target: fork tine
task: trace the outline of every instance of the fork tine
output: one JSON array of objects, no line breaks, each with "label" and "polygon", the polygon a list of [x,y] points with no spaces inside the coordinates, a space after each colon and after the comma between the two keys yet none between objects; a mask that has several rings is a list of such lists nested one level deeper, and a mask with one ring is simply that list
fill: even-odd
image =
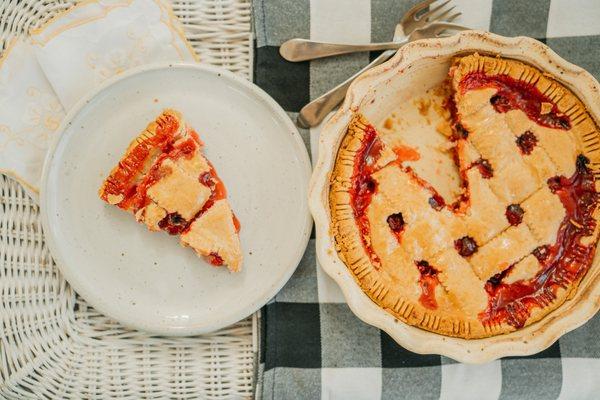
[{"label": "fork tine", "polygon": [[443,7],[447,5],[451,0],[446,0],[446,1],[439,5],[438,5],[424,14],[419,16],[418,18],[419,20],[424,19],[426,19],[434,13],[439,10]]},{"label": "fork tine", "polygon": [[451,22],[457,18],[461,15],[462,15],[462,12],[458,12],[450,16],[445,19],[445,22]]},{"label": "fork tine", "polygon": [[427,20],[429,21],[427,22],[443,20],[444,18],[456,8],[456,6],[452,6],[452,7],[446,10],[440,14],[435,16],[436,17],[429,17]]},{"label": "fork tine", "polygon": [[426,8],[428,8],[430,4],[437,0],[425,0],[415,5],[406,12],[403,19],[414,18],[415,18],[418,13]]}]

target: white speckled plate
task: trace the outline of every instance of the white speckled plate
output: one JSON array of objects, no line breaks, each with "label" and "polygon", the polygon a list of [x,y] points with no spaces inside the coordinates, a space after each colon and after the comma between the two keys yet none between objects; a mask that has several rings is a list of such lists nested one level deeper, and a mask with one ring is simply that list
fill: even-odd
[{"label": "white speckled plate", "polygon": [[[197,65],[162,64],[129,71],[108,82],[73,108],[64,120],[61,131],[46,159],[41,189],[42,219],[47,240],[56,263],[73,288],[99,310],[128,326],[160,334],[187,335],[212,331],[242,319],[266,303],[286,282],[298,264],[310,236],[311,224],[307,203],[307,187],[310,174],[310,161],[299,133],[283,110],[258,87],[226,71]],[[196,256],[192,249],[180,247],[177,237],[149,231],[130,215],[101,201],[96,194],[100,184],[120,158],[130,141],[167,106],[181,111],[186,119],[199,133],[206,146],[205,151],[228,188],[230,202],[242,225],[241,236],[244,258],[243,271],[234,275],[225,268],[215,268]]]}]

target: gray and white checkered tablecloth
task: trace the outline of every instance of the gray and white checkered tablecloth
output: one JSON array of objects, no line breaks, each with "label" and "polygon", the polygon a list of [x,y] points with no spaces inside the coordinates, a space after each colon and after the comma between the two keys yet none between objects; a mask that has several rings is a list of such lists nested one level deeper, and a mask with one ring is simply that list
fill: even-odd
[{"label": "gray and white checkered tablecloth", "polygon": [[[600,393],[600,314],[582,327],[564,336],[550,348],[536,355],[522,358],[508,358],[477,366],[461,364],[442,356],[413,354],[399,346],[385,333],[360,321],[349,309],[340,290],[316,263],[314,239],[310,243],[296,273],[279,294],[263,310],[262,346],[258,394],[265,399],[420,399],[424,398],[439,399],[599,399]],[[255,0],[253,11],[256,35],[255,82],[273,96],[294,119],[299,109],[311,99],[323,93],[368,63],[373,54],[364,53],[297,64],[287,63],[278,55],[278,47],[285,40],[296,37],[327,41],[362,42],[390,40],[395,25],[405,11],[418,1],[400,0]],[[598,79],[600,75],[600,0],[452,0],[463,14],[458,22],[476,29],[488,30],[506,36],[529,36],[541,40],[566,59],[586,69]],[[301,131],[314,162],[320,128]]]}]

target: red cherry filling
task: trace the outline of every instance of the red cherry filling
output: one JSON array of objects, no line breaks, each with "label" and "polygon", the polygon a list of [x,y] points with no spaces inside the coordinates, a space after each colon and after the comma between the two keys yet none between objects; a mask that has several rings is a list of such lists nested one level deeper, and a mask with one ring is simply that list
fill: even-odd
[{"label": "red cherry filling", "polygon": [[424,307],[432,310],[437,308],[437,302],[435,296],[435,287],[439,284],[438,271],[434,268],[425,260],[415,262],[420,274],[419,283],[422,292],[419,301]]},{"label": "red cherry filling", "polygon": [[206,257],[208,261],[211,265],[218,266],[222,266],[224,263],[224,261],[221,256],[220,256],[216,253],[212,252],[214,253],[211,253]]},{"label": "red cherry filling", "polygon": [[550,247],[549,245],[544,245],[536,248],[532,253],[538,260],[541,264],[544,264],[549,255],[549,251]]},{"label": "red cherry filling", "polygon": [[498,112],[506,112],[511,110],[510,103],[508,99],[504,96],[500,95],[495,95],[490,98],[490,102]]},{"label": "red cherry filling", "polygon": [[454,125],[454,133],[451,138],[452,142],[460,139],[467,139],[469,134],[469,132],[464,128],[462,124],[461,124],[457,122]]},{"label": "red cherry filling", "polygon": [[532,252],[540,263],[540,271],[531,279],[514,282],[509,284],[496,280],[485,286],[489,299],[487,309],[478,316],[484,324],[506,323],[517,328],[524,326],[529,318],[533,309],[546,306],[556,299],[558,290],[578,281],[588,270],[594,257],[596,243],[584,244],[583,238],[592,234],[597,224],[593,217],[598,201],[593,172],[586,167],[590,160],[580,155],[577,160],[576,172],[569,178],[562,176],[549,179],[548,183],[551,189],[559,198],[566,211],[566,215],[558,230],[555,243],[538,247]]},{"label": "red cherry filling", "polygon": [[431,207],[437,211],[440,211],[445,205],[445,201],[439,194],[435,193],[433,196],[428,199],[428,202]]},{"label": "red cherry filling", "polygon": [[403,219],[402,213],[394,213],[396,214],[392,214],[387,218],[387,222],[391,230],[395,233],[399,233],[403,231],[405,223]]},{"label": "red cherry filling", "polygon": [[[500,113],[504,113],[516,109],[520,109],[532,120],[541,125],[552,128],[561,129],[569,129],[571,126],[570,118],[566,115],[562,114],[558,108],[549,97],[540,92],[536,86],[524,81],[514,79],[507,75],[487,75],[482,72],[473,72],[464,77],[460,84],[462,93],[475,89],[489,87],[498,89],[496,94],[490,98],[490,102],[496,111]],[[542,105],[545,103],[551,105],[551,109],[546,112],[542,113]]]},{"label": "red cherry filling", "polygon": [[516,226],[520,224],[522,222],[524,211],[520,205],[518,204],[512,204],[507,207],[505,214],[508,221],[512,226]]},{"label": "red cherry filling", "polygon": [[170,213],[165,216],[158,224],[161,229],[167,231],[171,235],[178,235],[186,229],[188,225],[187,221],[177,213]]},{"label": "red cherry filling", "polygon": [[461,238],[456,240],[455,240],[454,244],[456,249],[460,255],[464,257],[468,257],[477,252],[478,246],[474,239],[469,236],[465,236]]},{"label": "red cherry filling", "polygon": [[527,131],[518,137],[517,136],[516,142],[522,153],[528,155],[532,152],[538,141],[536,136],[530,131]]},{"label": "red cherry filling", "polygon": [[359,228],[362,243],[365,250],[375,265],[379,265],[380,261],[373,249],[368,236],[370,232],[370,224],[366,214],[366,210],[370,203],[373,195],[377,189],[377,184],[371,176],[375,169],[376,162],[380,155],[382,146],[375,129],[369,124],[365,129],[364,135],[361,146],[355,156],[353,174],[351,179],[352,183],[350,190],[350,201],[354,216]]},{"label": "red cherry filling", "polygon": [[497,274],[496,274],[487,280],[486,286],[496,287],[500,285],[505,276],[511,271],[514,265],[512,265],[508,267],[508,268]]},{"label": "red cherry filling", "polygon": [[415,263],[421,275],[432,276],[436,275],[438,273],[436,269],[431,266],[428,262],[424,260],[422,260],[415,262]]},{"label": "red cherry filling", "polygon": [[199,177],[199,181],[204,185],[210,188],[213,188],[215,185],[215,183],[210,172],[204,172],[206,173],[202,173]]},{"label": "red cherry filling", "polygon": [[494,176],[493,175],[493,169],[491,165],[487,159],[480,158],[480,159],[474,162],[473,162],[472,166],[476,166],[480,172],[480,173],[484,179],[489,179]]}]

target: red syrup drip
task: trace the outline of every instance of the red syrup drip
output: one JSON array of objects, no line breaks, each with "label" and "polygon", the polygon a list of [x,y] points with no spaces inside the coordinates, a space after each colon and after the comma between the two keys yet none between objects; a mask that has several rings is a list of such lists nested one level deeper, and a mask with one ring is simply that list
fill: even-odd
[{"label": "red syrup drip", "polygon": [[436,287],[439,283],[438,275],[438,271],[434,268],[426,261],[422,260],[422,261],[415,262],[420,274],[419,283],[421,290],[421,294],[418,301],[427,309],[435,310],[437,307],[437,302],[435,296],[435,291]]},{"label": "red syrup drip", "polygon": [[209,263],[214,266],[220,266],[224,265],[224,261],[221,256],[220,256],[216,253],[212,252],[214,253],[210,253],[206,258]]},{"label": "red syrup drip", "polygon": [[479,314],[479,319],[485,324],[507,323],[516,328],[523,327],[535,307],[543,307],[554,301],[559,288],[566,288],[583,277],[590,267],[595,251],[595,243],[585,245],[581,243],[581,239],[592,234],[596,226],[593,214],[598,202],[598,195],[595,189],[593,174],[587,166],[588,160],[583,156],[578,156],[576,172],[569,178],[562,176],[552,178],[548,180],[549,187],[560,199],[566,211],[566,215],[559,228],[555,244],[538,248],[533,253],[543,266],[540,271],[533,279],[519,281],[509,284],[501,282],[503,276],[498,279],[491,279],[484,285],[489,297],[487,310]]},{"label": "red syrup drip", "polygon": [[236,233],[239,233],[241,229],[241,224],[239,220],[236,216],[237,215],[233,214],[233,222],[235,229]]},{"label": "red syrup drip", "polygon": [[449,111],[452,130],[452,134],[449,138],[450,142],[455,142],[455,146],[451,148],[451,154],[454,162],[458,169],[462,189],[462,193],[458,197],[453,203],[449,205],[449,209],[456,214],[464,214],[470,205],[470,195],[469,184],[467,174],[467,170],[475,166],[479,168],[481,173],[484,177],[493,175],[491,167],[488,170],[489,163],[485,160],[478,160],[470,164],[466,164],[464,160],[458,155],[465,143],[469,133],[458,121],[458,110],[453,96],[448,96],[443,103],[443,107]]},{"label": "red syrup drip", "polygon": [[375,169],[376,162],[380,156],[382,148],[382,144],[373,126],[369,125],[365,129],[364,135],[361,146],[355,156],[353,174],[351,179],[352,185],[350,189],[350,201],[354,216],[358,226],[362,243],[364,248],[371,260],[376,266],[380,265],[380,259],[374,251],[370,242],[367,238],[370,232],[370,224],[367,216],[366,211],[371,202],[372,197],[377,189],[377,183],[371,176]]},{"label": "red syrup drip", "polygon": [[[460,83],[460,89],[462,93],[471,90],[490,87],[498,89],[496,94],[489,100],[497,112],[503,113],[520,108],[530,119],[538,124],[546,127],[565,130],[570,129],[571,125],[569,117],[561,113],[556,105],[552,102],[550,98],[540,92],[537,87],[529,83],[514,79],[507,75],[495,75],[489,76],[482,72],[472,72],[465,76]],[[542,103],[547,103],[553,105],[548,113],[541,114]]]}]

